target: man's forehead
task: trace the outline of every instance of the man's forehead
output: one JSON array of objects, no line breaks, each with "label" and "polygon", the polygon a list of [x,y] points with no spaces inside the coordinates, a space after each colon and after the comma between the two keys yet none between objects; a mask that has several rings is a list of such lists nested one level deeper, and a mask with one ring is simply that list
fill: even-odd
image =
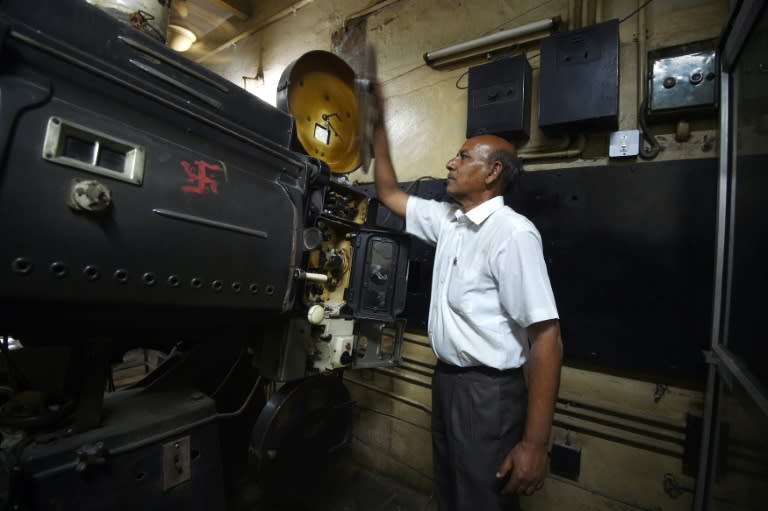
[{"label": "man's forehead", "polygon": [[459,150],[461,151],[473,153],[487,153],[491,151],[491,146],[487,143],[480,139],[476,138],[471,138],[466,141]]},{"label": "man's forehead", "polygon": [[508,141],[500,137],[493,135],[480,135],[467,139],[460,150],[469,152],[476,150],[475,152],[481,152],[486,155],[497,149],[503,149],[516,154],[516,149],[514,145]]}]

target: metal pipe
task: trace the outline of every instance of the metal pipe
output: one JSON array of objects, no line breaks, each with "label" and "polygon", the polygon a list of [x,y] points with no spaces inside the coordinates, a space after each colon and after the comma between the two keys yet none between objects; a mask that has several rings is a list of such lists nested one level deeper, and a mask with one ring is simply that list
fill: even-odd
[{"label": "metal pipe", "polygon": [[417,345],[424,347],[431,348],[433,348],[431,344],[428,340],[424,340],[411,337],[404,337],[404,341]]},{"label": "metal pipe", "polygon": [[647,412],[626,408],[614,404],[591,399],[584,397],[582,393],[570,392],[566,389],[561,388],[557,400],[577,406],[594,410],[604,414],[618,416],[636,422],[640,422],[651,425],[655,427],[681,432],[685,430],[686,424],[684,419],[674,420],[668,417],[657,415],[649,416]]},{"label": "metal pipe", "polygon": [[[428,376],[421,374],[423,376],[427,376],[428,381],[409,375],[398,371],[403,371],[402,367],[393,369],[383,368],[373,368],[373,371],[408,383],[414,385],[427,388],[431,388],[431,375]],[[414,371],[414,373],[419,374],[418,372]],[[405,371],[409,371],[406,368]]]},{"label": "metal pipe", "polygon": [[518,156],[523,161],[544,159],[561,158],[574,158],[581,155],[585,147],[586,137],[584,134],[578,134],[578,140],[577,147],[573,149],[543,153],[519,153]]},{"label": "metal pipe", "polygon": [[[730,127],[734,125],[729,106],[731,101],[731,73],[722,67],[720,79],[720,123],[719,127],[720,143],[717,201],[715,260],[713,279],[714,283],[710,337],[710,346],[713,350],[719,344],[723,336],[721,330],[724,324],[723,311],[726,290],[724,286],[726,266],[726,244],[729,218],[728,209],[728,198],[729,194],[728,175],[732,154],[731,143],[734,139]],[[718,369],[712,360],[710,364],[705,395],[704,417],[699,458],[700,460],[694,497],[694,511],[701,511],[705,510],[715,466],[712,453],[716,454],[718,422]]]},{"label": "metal pipe", "polygon": [[[481,55],[490,61],[492,53],[509,47],[512,43],[511,41],[502,41],[494,45],[484,47],[480,50],[467,52],[444,58],[435,61],[429,65],[434,68],[441,67],[464,61],[471,58],[479,58]],[[550,31],[544,31],[518,37],[514,42],[517,46],[534,42],[544,39],[550,35]]]},{"label": "metal pipe", "polygon": [[349,378],[348,376],[344,376],[344,381],[346,382],[353,383],[367,389],[387,396],[395,400],[419,409],[429,414],[433,413],[431,407],[422,403],[392,392],[384,390],[373,385],[354,379]]},{"label": "metal pipe", "polygon": [[712,461],[712,453],[715,452],[716,442],[712,440],[716,437],[714,432],[717,428],[717,422],[716,413],[718,409],[718,401],[716,393],[718,389],[717,380],[717,368],[715,364],[710,364],[708,371],[707,382],[705,393],[704,418],[702,432],[702,439],[699,451],[699,463],[694,493],[694,511],[703,511],[706,507],[705,502],[709,495],[710,480]]},{"label": "metal pipe", "polygon": [[504,42],[510,42],[516,38],[551,29],[556,25],[557,18],[548,18],[518,27],[498,32],[482,37],[440,49],[425,53],[423,57],[425,61],[428,65],[433,65],[436,61],[453,57],[461,54],[479,50],[485,47]]},{"label": "metal pipe", "polygon": [[559,400],[556,404],[556,413],[566,417],[583,420],[631,433],[676,444],[683,445],[685,441],[685,431],[646,423],[632,418],[623,417],[601,411],[579,406],[578,404],[564,403]]},{"label": "metal pipe", "polygon": [[575,417],[568,416],[556,411],[553,418],[553,425],[567,430],[576,431],[585,434],[620,442],[628,445],[678,458],[682,458],[684,448],[679,443],[666,441],[636,433]]},{"label": "metal pipe", "polygon": [[572,141],[570,134],[565,134],[561,141],[547,145],[529,146],[526,145],[521,152],[531,154],[540,152],[553,151],[562,151],[568,149]]},{"label": "metal pipe", "polygon": [[646,14],[643,5],[643,0],[638,0],[639,11],[638,14],[638,31],[637,35],[638,39],[638,56],[637,54],[638,83],[637,104],[640,104],[645,98],[645,93],[647,76],[647,33]]}]

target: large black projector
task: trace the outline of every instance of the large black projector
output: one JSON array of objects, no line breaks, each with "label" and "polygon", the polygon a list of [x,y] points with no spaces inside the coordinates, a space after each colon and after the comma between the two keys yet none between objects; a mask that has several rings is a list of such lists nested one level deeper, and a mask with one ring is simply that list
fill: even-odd
[{"label": "large black projector", "polygon": [[84,2],[2,1],[2,70],[0,76],[0,301],[4,329],[13,335],[15,324],[24,324],[24,331],[64,324],[85,325],[90,333],[123,331],[154,326],[200,332],[230,324],[233,317],[241,327],[265,314],[285,313],[293,304],[293,272],[300,262],[304,201],[309,176],[317,171],[318,162],[289,150],[293,118],[211,72],[183,58],[158,41]]}]

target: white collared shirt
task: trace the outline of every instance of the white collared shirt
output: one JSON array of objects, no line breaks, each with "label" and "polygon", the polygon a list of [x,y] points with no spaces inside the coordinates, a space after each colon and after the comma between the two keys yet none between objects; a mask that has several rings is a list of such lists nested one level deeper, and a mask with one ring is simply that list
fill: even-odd
[{"label": "white collared shirt", "polygon": [[533,323],[559,318],[544,259],[540,234],[529,220],[505,205],[501,196],[494,197],[464,214],[458,206],[412,196],[408,199],[406,213],[406,229],[408,233],[436,246],[428,328],[433,350],[442,361],[459,366],[484,366],[503,369],[520,367],[527,359],[529,346],[526,328]]}]

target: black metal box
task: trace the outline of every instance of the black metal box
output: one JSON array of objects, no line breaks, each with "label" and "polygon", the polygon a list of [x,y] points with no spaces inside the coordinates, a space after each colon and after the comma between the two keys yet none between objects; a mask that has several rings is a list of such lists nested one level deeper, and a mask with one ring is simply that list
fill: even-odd
[{"label": "black metal box", "polygon": [[541,41],[541,58],[539,112],[539,127],[546,128],[578,126],[614,130],[618,128],[619,68],[619,20],[612,20],[569,32],[554,35]]},{"label": "black metal box", "polygon": [[100,427],[82,434],[67,432],[37,436],[21,455],[25,500],[29,509],[86,510],[184,509],[189,510],[217,510],[225,507],[215,403],[210,398],[193,391],[143,393],[139,390],[125,390],[106,396],[104,406],[104,421]]},{"label": "black metal box", "polygon": [[469,69],[467,138],[482,134],[492,134],[507,138],[528,138],[530,131],[530,122],[531,68],[525,56],[520,55],[501,59],[485,64],[473,67]]}]

